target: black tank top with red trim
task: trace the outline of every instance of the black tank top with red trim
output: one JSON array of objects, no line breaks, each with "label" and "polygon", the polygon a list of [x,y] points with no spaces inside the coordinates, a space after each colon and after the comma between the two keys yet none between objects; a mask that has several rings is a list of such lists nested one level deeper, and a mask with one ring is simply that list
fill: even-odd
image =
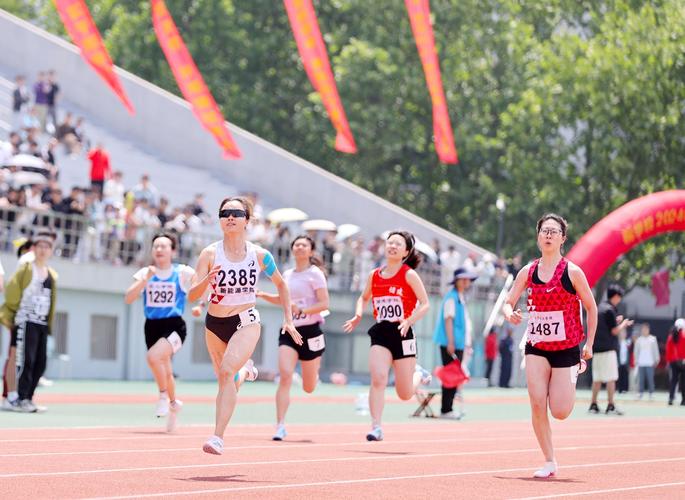
[{"label": "black tank top with red trim", "polygon": [[569,348],[579,345],[584,338],[584,332],[581,319],[580,302],[578,295],[570,292],[564,284],[562,278],[567,271],[568,261],[563,257],[555,269],[552,277],[546,284],[536,278],[539,259],[532,263],[529,269],[527,283],[528,296],[527,301],[528,318],[527,333],[527,342],[539,349],[549,351],[555,351]]}]

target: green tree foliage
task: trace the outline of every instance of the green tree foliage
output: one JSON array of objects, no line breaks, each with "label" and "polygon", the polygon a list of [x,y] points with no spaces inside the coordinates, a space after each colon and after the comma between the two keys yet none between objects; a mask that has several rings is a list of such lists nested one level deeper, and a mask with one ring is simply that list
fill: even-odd
[{"label": "green tree foliage", "polygon": [[[572,226],[567,248],[594,223],[626,201],[655,191],[685,187],[685,4],[680,0],[548,0],[540,3],[517,0],[432,0],[431,6],[446,95],[460,158],[459,166],[440,165],[433,146],[431,104],[403,1],[331,0],[314,2],[340,92],[360,153],[350,156],[333,150],[334,133],[320,100],[305,76],[282,3],[271,0],[170,0],[166,3],[199,67],[228,120],[485,247],[495,248],[498,214],[494,204],[499,194],[507,201],[504,253],[536,254],[534,224],[539,215],[552,210],[566,216]],[[87,1],[116,64],[173,92],[179,92],[152,31],[148,1],[92,0]],[[676,276],[685,274],[685,238],[682,233],[657,237],[622,257],[610,274],[630,286],[648,281],[650,272],[668,264]],[[0,5],[59,34],[65,34],[50,0],[0,1]]]}]

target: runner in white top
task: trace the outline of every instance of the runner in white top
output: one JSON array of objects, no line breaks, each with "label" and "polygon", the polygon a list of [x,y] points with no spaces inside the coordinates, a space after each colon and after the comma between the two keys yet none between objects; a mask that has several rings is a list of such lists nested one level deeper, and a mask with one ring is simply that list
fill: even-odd
[{"label": "runner in white top", "polygon": [[247,199],[240,197],[228,197],[221,202],[219,213],[220,226],[224,235],[223,240],[208,246],[200,254],[192,287],[188,294],[188,300],[194,301],[205,295],[211,285],[210,301],[206,318],[206,339],[208,351],[219,383],[219,388],[216,403],[216,422],[214,435],[205,442],[203,449],[206,453],[223,454],[223,435],[236,405],[237,389],[235,378],[251,356],[259,339],[261,328],[259,314],[255,306],[258,275],[262,270],[272,281],[278,290],[284,314],[283,328],[299,345],[303,342],[292,321],[290,293],[287,286],[277,268],[270,252],[246,240],[246,228],[252,213],[252,205]]},{"label": "runner in white top", "polygon": [[[283,275],[291,293],[292,301],[291,305],[294,324],[303,338],[304,343],[298,344],[288,335],[279,335],[279,384],[276,396],[277,428],[272,440],[281,441],[287,436],[284,421],[290,402],[290,389],[298,358],[301,364],[303,388],[306,393],[312,393],[318,383],[321,357],[325,349],[324,334],[319,326],[325,321],[321,313],[328,310],[329,298],[325,273],[321,270],[322,262],[314,253],[315,241],[307,235],[299,235],[291,242],[291,250],[295,260],[295,268],[286,270]],[[280,295],[258,292],[257,296],[275,304],[280,304]]]},{"label": "runner in white top", "polygon": [[144,310],[146,320],[144,329],[146,346],[148,350],[146,358],[159,389],[159,399],[155,413],[157,417],[167,417],[167,431],[172,432],[176,429],[177,416],[183,405],[176,397],[176,390],[172,364],[173,357],[180,349],[186,337],[186,325],[183,316],[187,294],[195,271],[187,265],[172,263],[176,250],[176,238],[173,234],[164,232],[153,235],[151,253],[153,265],[143,267],[134,274],[134,280],[125,295],[125,302],[130,305],[143,294]]}]

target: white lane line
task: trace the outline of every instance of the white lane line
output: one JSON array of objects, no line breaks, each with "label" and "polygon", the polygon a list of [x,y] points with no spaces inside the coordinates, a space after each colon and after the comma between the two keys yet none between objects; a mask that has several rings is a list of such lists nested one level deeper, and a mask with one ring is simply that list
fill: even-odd
[{"label": "white lane line", "polygon": [[683,482],[660,483],[641,485],[629,487],[606,489],[591,490],[580,492],[576,492],[541,496],[527,497],[522,497],[514,500],[533,500],[555,498],[577,496],[596,495],[601,494],[622,492],[658,488],[665,488],[685,485],[685,481]]},{"label": "white lane line", "polygon": [[[195,445],[194,447],[129,449],[107,450],[92,450],[57,452],[44,452],[12,453],[0,454],[0,458],[75,455],[99,455],[133,453],[175,452],[197,451],[201,448]],[[328,443],[301,443],[284,441],[280,443],[269,442],[269,444],[257,445],[229,446],[224,447],[224,452],[261,449],[284,450],[296,448],[315,448],[344,446],[365,445],[365,441],[358,440],[354,441],[338,443],[334,442]],[[453,443],[503,441],[533,441],[533,436],[527,436],[513,435],[515,436],[466,438],[460,437],[436,439],[402,440],[388,440],[377,443],[376,446],[433,443]],[[559,436],[556,441],[569,440],[580,438],[588,438],[587,434]],[[634,432],[624,434],[612,434],[613,439],[626,438],[634,438]],[[642,433],[640,437],[663,436],[663,432]],[[648,443],[655,446],[673,443],[672,441]],[[566,449],[582,449],[584,445],[577,445]],[[634,445],[641,446],[641,442]]]},{"label": "white lane line", "polygon": [[[125,440],[184,439],[204,437],[208,434],[179,434],[170,435],[159,428],[152,428],[130,427],[141,432],[148,432],[152,434],[144,436],[134,436],[121,433],[102,436],[80,437],[45,437],[6,439],[0,438],[0,443],[27,443],[97,441]],[[410,424],[384,424],[384,430],[408,430],[415,434],[433,434],[437,431],[446,431],[454,435],[464,434],[469,435],[473,433],[473,426],[482,423],[470,422],[432,422],[426,425],[437,425],[430,429],[420,423]],[[333,426],[330,431],[320,430],[309,432],[298,427],[325,429],[328,424],[317,425],[297,424],[290,426],[296,430],[288,434],[292,437],[306,438],[313,436],[339,435],[344,434],[353,435],[366,432],[366,423],[361,423]],[[598,425],[594,422],[583,421],[581,427],[585,436],[590,437],[597,435],[603,436],[606,431],[611,431],[612,435],[617,431],[627,431],[631,429],[640,431],[645,428],[645,424],[628,425],[617,425],[616,421],[606,426]],[[271,424],[257,425],[231,426],[227,432],[225,439],[249,437],[269,436],[275,427]],[[511,424],[525,423],[524,430],[530,430],[530,424],[527,419],[525,422],[507,421],[501,425],[506,426],[506,433],[500,437],[506,440],[512,433]],[[189,425],[182,428],[206,428],[207,432],[211,434],[213,427],[202,425]],[[682,420],[677,420],[672,422],[677,429],[682,429]],[[118,427],[103,427],[100,429],[114,429],[127,430],[125,426]],[[479,427],[478,431],[496,431],[497,429]],[[565,430],[581,430],[572,428],[569,423],[564,425]],[[81,430],[94,429],[89,427],[85,428],[77,427],[68,430]],[[663,423],[659,423],[659,428],[663,431],[666,427]],[[241,427],[255,432],[240,432]],[[341,431],[342,426],[348,426],[350,430]],[[559,431],[558,427],[553,427],[553,431]],[[34,436],[37,429],[32,429]],[[266,429],[262,432],[256,429]],[[463,424],[472,424],[467,426]],[[57,428],[62,430],[66,428]]]},{"label": "white lane line", "polygon": [[[35,472],[12,473],[0,474],[1,478],[71,476],[80,475],[138,472],[147,471],[189,469],[221,467],[304,464],[332,462],[362,462],[382,460],[414,460],[418,458],[452,457],[465,456],[516,454],[539,452],[539,448],[527,448],[525,449],[511,449],[487,450],[459,452],[371,456],[373,457],[332,457],[308,459],[292,459],[282,460],[225,462],[221,463],[179,465],[167,466],[80,470],[69,471]],[[650,447],[664,444],[660,443],[626,444],[617,445],[613,444],[588,446],[557,447],[556,451],[571,451],[597,449],[637,448]],[[674,445],[685,444],[684,442],[668,443]],[[376,447],[367,443],[365,447]]]},{"label": "white lane line", "polygon": [[[244,491],[288,489],[324,486],[385,482],[407,480],[411,479],[416,480],[490,474],[496,474],[532,471],[532,468],[521,468],[496,469],[462,472],[401,476],[372,478],[363,479],[341,480],[303,483],[268,485],[200,490],[178,491],[148,494],[140,494],[125,496],[97,497],[97,500],[114,500],[134,498],[145,498],[175,496],[183,496],[224,493]],[[681,461],[685,461],[685,457],[632,461],[609,462],[572,465],[566,465],[563,469],[589,468],[656,463],[663,463]]]}]

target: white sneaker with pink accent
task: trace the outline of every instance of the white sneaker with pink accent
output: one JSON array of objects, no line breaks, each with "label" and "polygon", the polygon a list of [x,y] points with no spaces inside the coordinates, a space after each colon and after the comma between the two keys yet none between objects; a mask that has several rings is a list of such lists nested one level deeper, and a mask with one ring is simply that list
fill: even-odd
[{"label": "white sneaker with pink accent", "polygon": [[537,470],[534,474],[534,478],[549,478],[555,476],[557,470],[557,466],[556,462],[552,461],[553,462],[546,462],[541,469]]}]

